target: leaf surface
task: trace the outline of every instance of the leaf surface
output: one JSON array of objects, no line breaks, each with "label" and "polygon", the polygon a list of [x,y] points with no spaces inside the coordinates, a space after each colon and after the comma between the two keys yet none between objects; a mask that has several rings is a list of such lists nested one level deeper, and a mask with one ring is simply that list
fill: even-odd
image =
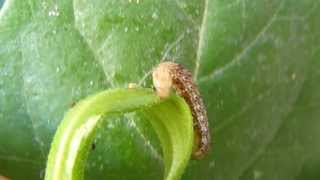
[{"label": "leaf surface", "polygon": [[[80,99],[88,95],[110,87],[125,87],[128,83],[136,82],[150,88],[150,70],[163,59],[175,60],[192,70],[208,109],[213,145],[209,155],[204,160],[191,162],[183,179],[299,179],[319,178],[320,174],[315,171],[319,165],[319,128],[318,124],[319,110],[319,81],[320,7],[319,1],[309,0],[241,0],[237,1],[213,0],[200,1],[192,0],[160,1],[136,0],[113,0],[35,1],[7,0],[0,13],[0,173],[16,179],[36,179],[42,177],[49,146],[58,124],[69,107]],[[97,131],[96,152],[89,155],[86,177],[93,179],[102,176],[111,179],[144,179],[162,179],[163,165],[158,140],[146,120],[147,117],[134,113],[120,117],[114,117],[108,126]]]}]

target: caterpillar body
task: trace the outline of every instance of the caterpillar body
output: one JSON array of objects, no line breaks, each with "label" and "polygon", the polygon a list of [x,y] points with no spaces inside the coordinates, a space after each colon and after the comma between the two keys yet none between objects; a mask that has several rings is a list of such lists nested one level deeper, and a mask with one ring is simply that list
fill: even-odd
[{"label": "caterpillar body", "polygon": [[208,126],[208,119],[205,106],[201,97],[198,89],[192,78],[191,72],[179,64],[171,62],[164,62],[155,67],[152,74],[153,78],[153,82],[157,95],[161,97],[161,98],[165,98],[169,96],[172,88],[175,89],[178,94],[186,101],[190,108],[193,118],[195,137],[193,156],[194,158],[199,159],[203,157],[207,153],[209,149],[210,139],[210,134]]}]

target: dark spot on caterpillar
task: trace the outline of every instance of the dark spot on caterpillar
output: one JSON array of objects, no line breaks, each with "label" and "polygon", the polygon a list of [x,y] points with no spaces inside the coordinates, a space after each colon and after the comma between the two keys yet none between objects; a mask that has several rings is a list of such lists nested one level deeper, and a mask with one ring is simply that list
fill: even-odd
[{"label": "dark spot on caterpillar", "polygon": [[192,75],[188,70],[181,65],[171,62],[163,62],[156,67],[153,72],[153,83],[156,90],[157,95],[164,99],[170,95],[171,88],[174,88],[179,95],[183,97],[189,106],[192,113],[194,125],[195,139],[194,143],[195,147],[193,153],[193,157],[198,159],[203,157],[207,153],[209,149],[210,139],[210,135],[208,125],[208,120],[205,106],[195,83],[193,82]]}]

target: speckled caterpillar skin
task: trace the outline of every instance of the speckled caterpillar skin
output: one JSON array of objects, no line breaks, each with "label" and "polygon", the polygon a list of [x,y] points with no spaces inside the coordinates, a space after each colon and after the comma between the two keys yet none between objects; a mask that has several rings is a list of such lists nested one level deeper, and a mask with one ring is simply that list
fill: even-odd
[{"label": "speckled caterpillar skin", "polygon": [[192,74],[185,68],[181,65],[171,62],[165,62],[160,64],[154,69],[153,74],[153,79],[154,85],[158,95],[163,98],[170,95],[170,89],[174,88],[179,95],[183,97],[189,106],[191,110],[193,118],[195,135],[195,146],[193,154],[193,158],[199,159],[203,157],[209,150],[210,136],[208,125],[208,119],[206,111],[204,104],[197,87],[192,78]]}]

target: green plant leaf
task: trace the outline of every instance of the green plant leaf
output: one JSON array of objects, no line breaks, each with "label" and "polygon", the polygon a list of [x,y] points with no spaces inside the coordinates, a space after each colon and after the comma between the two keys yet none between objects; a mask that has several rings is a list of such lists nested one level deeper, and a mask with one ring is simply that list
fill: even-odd
[{"label": "green plant leaf", "polygon": [[158,135],[162,145],[166,170],[164,178],[169,180],[180,179],[181,176],[188,162],[191,155],[193,144],[193,125],[192,116],[188,106],[182,98],[175,97],[161,102],[159,97],[151,91],[138,88],[140,89],[120,89],[104,91],[81,101],[66,114],[64,119],[59,126],[52,143],[49,155],[46,171],[46,180],[67,179],[74,180],[79,179],[83,179],[86,160],[92,144],[97,128],[101,123],[102,116],[112,116],[115,114],[121,114],[136,110],[139,110],[148,115],[150,121]]},{"label": "green plant leaf", "polygon": [[[35,1],[7,0],[0,13],[0,174],[16,179],[37,179],[43,177],[46,158],[53,135],[63,115],[73,103],[86,96],[111,87],[126,87],[128,83],[138,82],[150,88],[150,69],[163,59],[173,59],[193,71],[208,110],[211,130],[213,137],[213,145],[209,155],[200,161],[191,161],[182,179],[303,179],[320,178],[316,170],[319,165],[319,129],[317,124],[319,115],[319,81],[320,7],[319,1],[309,0],[242,0],[236,1],[214,0],[179,0],[175,1],[123,0],[81,0]],[[96,148],[95,153],[90,153],[86,169],[86,179],[96,179],[103,177],[110,179],[162,179],[163,165],[157,138],[145,116],[133,112],[122,116],[108,119],[109,124],[97,129]]]}]

